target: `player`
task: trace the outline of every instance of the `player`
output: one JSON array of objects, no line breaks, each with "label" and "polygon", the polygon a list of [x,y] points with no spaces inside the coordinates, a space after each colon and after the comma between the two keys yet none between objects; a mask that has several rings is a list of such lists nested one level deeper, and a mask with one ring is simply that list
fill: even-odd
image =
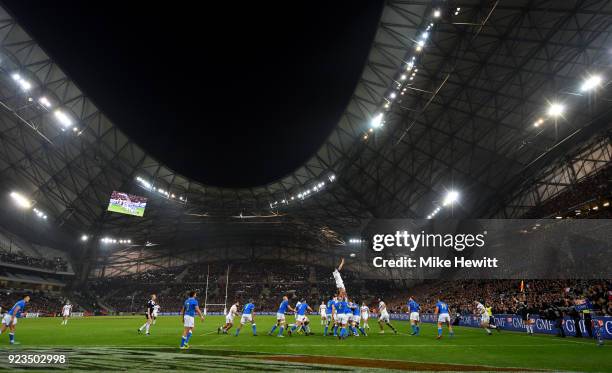
[{"label": "player", "polygon": [[351,312],[348,303],[347,299],[344,297],[339,297],[337,304],[337,323],[340,330],[337,335],[339,339],[344,339],[348,336],[348,332],[347,327],[349,315]]},{"label": "player", "polygon": [[333,336],[336,337],[338,336],[338,330],[340,326],[340,322],[339,303],[340,301],[338,296],[335,296],[333,300],[332,306],[333,324],[334,322],[333,329]]},{"label": "player", "polygon": [[409,335],[418,336],[420,331],[420,306],[411,296],[407,304],[409,313],[409,317],[412,331],[413,332]]},{"label": "player", "polygon": [[528,335],[533,335],[533,326],[531,325],[530,314],[530,310],[526,301],[521,301],[515,298],[514,299],[514,300],[517,304],[517,309],[516,313],[521,316],[524,326],[525,324],[526,331]]},{"label": "player", "polygon": [[384,324],[385,324],[392,329],[395,334],[397,334],[397,330],[394,327],[390,322],[390,318],[387,310],[385,302],[380,298],[377,300],[379,301],[379,305],[378,307],[379,311],[379,315],[378,322],[380,327],[380,331],[379,334],[384,334]]},{"label": "player", "polygon": [[282,301],[279,306],[276,316],[277,322],[272,328],[268,334],[268,335],[272,336],[276,329],[279,328],[279,333],[278,331],[277,337],[284,337],[283,334],[284,329],[287,327],[286,322],[285,314],[288,310],[294,312],[295,310],[289,305],[289,301],[287,296],[283,296]]},{"label": "player", "polygon": [[368,318],[369,320],[369,309],[365,302],[363,302],[360,309],[361,313],[360,324],[364,329],[369,331]]},{"label": "player", "polygon": [[199,308],[199,304],[196,298],[198,293],[195,291],[191,291],[188,298],[185,301],[181,311],[181,315],[183,320],[184,329],[181,341],[180,348],[183,349],[189,349],[189,342],[192,335],[193,329],[195,325],[195,314],[197,313],[200,317],[203,322],[204,320],[204,316]]},{"label": "player", "polygon": [[495,318],[493,316],[492,307],[485,306],[485,308],[489,317],[489,326],[491,329],[495,329],[497,332],[501,332],[501,327],[496,326],[495,322]]},{"label": "player", "polygon": [[304,329],[306,335],[310,335],[310,331],[308,325],[309,322],[307,318],[307,312],[311,312],[313,311],[304,298],[296,306],[296,322],[288,331],[288,335],[291,336],[296,330]]},{"label": "player", "polygon": [[319,307],[319,313],[321,320],[321,326],[326,327],[327,323],[328,323],[327,318],[327,311],[326,313],[327,307],[324,301],[323,300]]},{"label": "player", "polygon": [[354,336],[359,336],[359,334],[357,330],[359,330],[363,336],[367,335],[364,329],[360,324],[361,320],[361,310],[358,302],[353,302],[350,306],[352,313],[351,317],[350,318],[350,325]]},{"label": "player", "polygon": [[450,318],[449,312],[449,308],[447,304],[439,299],[438,298],[435,309],[434,315],[438,315],[438,335],[436,339],[442,339],[442,327],[443,323],[447,323],[450,336],[454,336],[454,334]]},{"label": "player", "polygon": [[138,330],[138,333],[141,334],[143,330],[144,328],[145,330],[146,335],[150,335],[150,326],[152,325],[153,321],[153,315],[156,304],[156,294],[151,294],[150,299],[147,303],[145,315],[146,321]]},{"label": "player", "polygon": [[474,301],[475,310],[475,314],[481,318],[480,322],[480,326],[486,331],[488,335],[492,335],[492,333],[490,329],[489,328],[489,323],[490,317],[484,305],[478,301]]},{"label": "player", "polygon": [[62,307],[62,315],[63,319],[61,323],[61,325],[67,325],[68,321],[69,316],[70,317],[72,309],[72,305],[68,302]]},{"label": "player", "polygon": [[239,301],[236,301],[230,308],[226,315],[225,324],[222,326],[218,327],[217,332],[218,333],[227,334],[233,325],[234,319],[238,314]]},{"label": "player", "polygon": [[347,295],[345,286],[341,277],[340,272],[342,269],[345,262],[343,257],[342,259],[341,257],[341,261],[338,267],[333,271],[333,275],[336,285],[338,289],[338,296],[339,298],[343,298]]},{"label": "player", "polygon": [[240,324],[237,328],[235,334],[236,338],[238,336],[242,327],[247,322],[251,322],[252,328],[253,336],[257,336],[256,325],[254,317],[255,315],[254,309],[255,307],[253,299],[249,299],[249,302],[244,306]]},{"label": "player", "polygon": [[327,322],[324,328],[324,332],[323,335],[326,336],[328,335],[328,332],[330,324],[332,325],[332,329],[334,327],[333,312],[334,297],[330,297],[330,298],[327,303],[326,312],[327,318]]},{"label": "player", "polygon": [[23,299],[15,303],[11,309],[5,314],[2,320],[2,326],[0,330],[0,335],[5,332],[8,327],[9,331],[9,338],[10,344],[14,345],[19,343],[15,341],[15,331],[18,318],[22,318],[22,314],[30,300],[31,299],[29,295],[25,295]]},{"label": "player", "polygon": [[159,304],[155,304],[154,308],[153,309],[153,320],[152,325],[154,325],[156,324],[156,320],[159,314],[160,308],[161,308]]}]

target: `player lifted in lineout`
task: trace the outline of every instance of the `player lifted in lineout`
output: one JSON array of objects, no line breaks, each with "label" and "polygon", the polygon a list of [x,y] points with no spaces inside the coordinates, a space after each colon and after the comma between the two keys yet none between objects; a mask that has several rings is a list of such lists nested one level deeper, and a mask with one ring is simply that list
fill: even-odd
[{"label": "player lifted in lineout", "polygon": [[345,262],[344,258],[341,258],[341,261],[338,267],[333,271],[333,275],[336,285],[338,289],[338,298],[345,298],[347,295],[346,289],[341,276],[340,271],[341,271],[343,267]]}]

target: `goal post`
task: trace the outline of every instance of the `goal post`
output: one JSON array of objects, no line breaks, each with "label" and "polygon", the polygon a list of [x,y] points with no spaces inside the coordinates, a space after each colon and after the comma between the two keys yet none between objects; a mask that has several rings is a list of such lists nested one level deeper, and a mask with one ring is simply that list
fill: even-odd
[{"label": "goal post", "polygon": [[207,267],[207,272],[205,292],[204,305],[204,309],[203,311],[204,315],[207,315],[209,311],[214,312],[218,312],[222,311],[225,316],[227,313],[227,306],[229,283],[229,273],[230,267],[228,264],[226,271],[225,277],[226,277],[224,303],[208,303],[208,293],[210,273],[210,264]]}]

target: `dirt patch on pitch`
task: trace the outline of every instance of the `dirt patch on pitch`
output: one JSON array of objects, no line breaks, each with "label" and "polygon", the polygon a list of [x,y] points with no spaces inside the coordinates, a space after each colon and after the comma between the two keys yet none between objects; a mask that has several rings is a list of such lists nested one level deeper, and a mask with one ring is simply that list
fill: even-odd
[{"label": "dirt patch on pitch", "polygon": [[488,366],[449,364],[426,363],[391,360],[382,360],[321,356],[294,355],[271,355],[267,356],[252,356],[251,358],[266,360],[289,362],[311,364],[317,364],[347,366],[358,368],[372,368],[402,370],[413,371],[464,371],[471,372],[475,371],[514,372],[539,371],[531,369],[495,367]]}]

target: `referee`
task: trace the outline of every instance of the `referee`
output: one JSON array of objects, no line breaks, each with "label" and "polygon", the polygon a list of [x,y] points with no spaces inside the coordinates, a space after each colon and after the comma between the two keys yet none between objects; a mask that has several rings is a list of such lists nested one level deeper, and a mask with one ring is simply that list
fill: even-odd
[{"label": "referee", "polygon": [[141,334],[143,330],[144,328],[145,330],[146,335],[149,335],[150,326],[151,326],[153,322],[153,318],[154,310],[157,304],[156,303],[156,294],[151,294],[151,297],[146,306],[146,314],[145,312],[146,322],[138,329],[138,333]]}]

